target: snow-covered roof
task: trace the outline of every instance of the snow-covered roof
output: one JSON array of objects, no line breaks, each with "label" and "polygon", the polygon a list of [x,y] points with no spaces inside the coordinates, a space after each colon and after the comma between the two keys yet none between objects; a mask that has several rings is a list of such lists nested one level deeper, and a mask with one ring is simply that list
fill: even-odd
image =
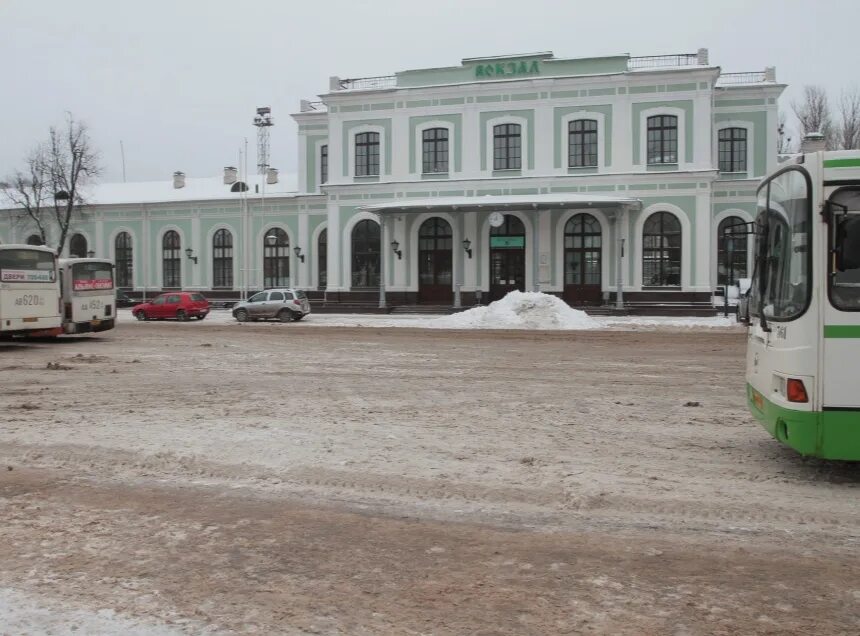
[{"label": "snow-covered roof", "polygon": [[[185,178],[185,187],[175,189],[173,179],[161,181],[114,183],[99,183],[84,188],[83,195],[87,203],[98,205],[169,202],[178,201],[203,200],[240,199],[243,193],[230,191],[234,184],[223,184],[223,176],[202,178]],[[297,174],[278,174],[279,181],[275,184],[263,184],[265,177],[261,175],[250,176],[246,181],[248,187],[247,194],[257,196],[257,186],[262,193],[264,187],[267,196],[291,197],[297,196]]]},{"label": "snow-covered roof", "polygon": [[572,193],[553,193],[551,194],[521,195],[489,195],[473,197],[461,196],[418,199],[404,199],[396,201],[361,206],[362,210],[383,213],[387,211],[418,212],[428,209],[448,208],[453,209],[515,209],[566,207],[581,207],[610,208],[624,205],[637,206],[642,203],[639,199],[624,197],[598,196]]}]

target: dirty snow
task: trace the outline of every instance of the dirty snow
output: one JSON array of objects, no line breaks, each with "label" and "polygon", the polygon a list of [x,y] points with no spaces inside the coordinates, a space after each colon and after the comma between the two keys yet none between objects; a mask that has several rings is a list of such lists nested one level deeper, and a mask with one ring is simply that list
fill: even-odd
[{"label": "dirty snow", "polygon": [[503,298],[486,306],[476,307],[466,311],[433,320],[427,325],[442,328],[469,329],[533,329],[544,330],[567,329],[593,329],[601,327],[600,323],[582,311],[571,308],[567,303],[553,295],[536,292],[528,292],[512,291]]}]

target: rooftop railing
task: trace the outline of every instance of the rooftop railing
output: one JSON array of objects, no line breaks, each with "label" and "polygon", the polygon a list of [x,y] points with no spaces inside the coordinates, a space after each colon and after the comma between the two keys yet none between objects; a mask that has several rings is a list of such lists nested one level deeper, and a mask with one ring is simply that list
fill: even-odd
[{"label": "rooftop railing", "polygon": [[766,70],[759,72],[747,72],[725,73],[721,74],[716,83],[717,86],[736,85],[753,84],[762,83],[775,80],[769,79]]},{"label": "rooftop railing", "polygon": [[628,60],[628,70],[634,70],[673,67],[694,66],[702,63],[706,64],[707,61],[702,62],[700,54],[696,53],[688,54],[678,54],[651,56],[630,57]]},{"label": "rooftop railing", "polygon": [[341,90],[379,89],[392,88],[396,86],[396,76],[391,75],[387,76],[380,76],[339,80]]}]

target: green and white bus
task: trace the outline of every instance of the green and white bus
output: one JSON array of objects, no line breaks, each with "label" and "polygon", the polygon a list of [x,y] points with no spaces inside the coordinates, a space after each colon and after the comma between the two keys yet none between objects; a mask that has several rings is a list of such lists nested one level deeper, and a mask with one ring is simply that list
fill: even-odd
[{"label": "green and white bus", "polygon": [[[837,151],[802,154],[764,179],[758,191],[758,216],[750,231],[756,236],[755,269],[747,303],[742,304],[739,317],[749,323],[746,367],[747,399],[751,412],[776,439],[804,455],[841,460],[860,460],[860,151]],[[740,231],[731,227],[727,233]]]}]

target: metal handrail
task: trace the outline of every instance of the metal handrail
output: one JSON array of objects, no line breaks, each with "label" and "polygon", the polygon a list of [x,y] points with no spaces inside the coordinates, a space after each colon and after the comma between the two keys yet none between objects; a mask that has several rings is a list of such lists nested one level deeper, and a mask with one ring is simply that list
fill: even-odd
[{"label": "metal handrail", "polygon": [[754,72],[743,72],[727,73],[721,74],[716,83],[718,85],[733,85],[746,84],[763,83],[767,81],[766,73],[763,71],[758,71]]},{"label": "metal handrail", "polygon": [[325,110],[327,105],[322,101],[314,101],[312,102],[307,102],[306,105],[312,110]]},{"label": "metal handrail", "polygon": [[668,67],[672,67],[691,66],[698,65],[699,61],[698,54],[694,53],[690,54],[685,53],[683,54],[677,54],[650,56],[641,56],[628,58],[628,70]]},{"label": "metal handrail", "polygon": [[340,80],[340,85],[343,90],[358,89],[374,89],[391,88],[396,86],[396,76],[392,75],[386,76],[378,76]]}]

